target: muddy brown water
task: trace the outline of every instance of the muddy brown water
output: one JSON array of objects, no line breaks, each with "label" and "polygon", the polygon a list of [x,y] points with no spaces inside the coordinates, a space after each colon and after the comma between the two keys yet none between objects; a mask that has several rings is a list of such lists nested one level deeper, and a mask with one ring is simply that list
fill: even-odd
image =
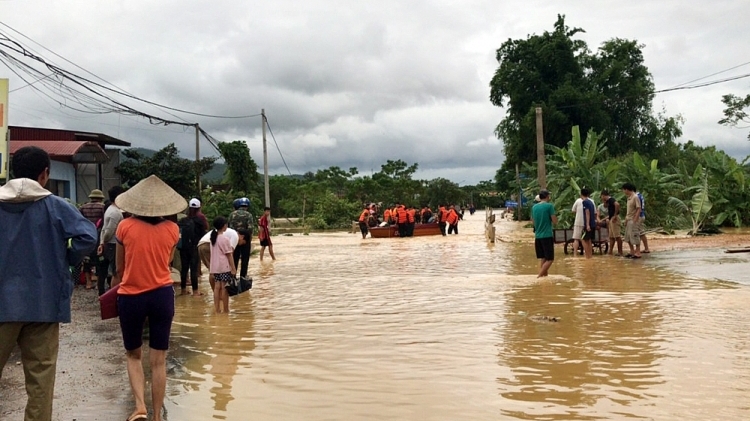
[{"label": "muddy brown water", "polygon": [[[276,263],[252,261],[253,290],[232,300],[230,316],[213,315],[211,298],[177,297],[167,404],[170,419],[283,420],[494,420],[747,419],[750,409],[750,309],[750,287],[739,282],[723,282],[721,272],[694,273],[717,264],[715,260],[699,264],[700,251],[662,256],[652,255],[638,261],[598,256],[589,261],[563,254],[559,245],[550,278],[540,281],[535,278],[537,264],[531,243],[510,241],[489,245],[483,240],[483,213],[461,222],[459,236],[362,240],[358,235],[342,233],[275,238]],[[499,222],[498,233],[511,239],[520,228],[515,223]],[[734,256],[732,262],[748,273],[747,258]]]}]

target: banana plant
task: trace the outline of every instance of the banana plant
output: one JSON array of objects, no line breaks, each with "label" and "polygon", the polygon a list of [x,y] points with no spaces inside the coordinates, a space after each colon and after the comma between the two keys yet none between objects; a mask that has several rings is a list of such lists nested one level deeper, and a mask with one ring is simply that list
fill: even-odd
[{"label": "banana plant", "polygon": [[679,212],[687,215],[690,219],[692,224],[692,228],[688,235],[695,235],[699,232],[710,213],[713,206],[709,197],[708,178],[708,174],[702,166],[698,166],[695,171],[691,179],[694,184],[682,190],[683,194],[688,194],[693,193],[689,202],[672,196],[668,200],[669,205]]}]

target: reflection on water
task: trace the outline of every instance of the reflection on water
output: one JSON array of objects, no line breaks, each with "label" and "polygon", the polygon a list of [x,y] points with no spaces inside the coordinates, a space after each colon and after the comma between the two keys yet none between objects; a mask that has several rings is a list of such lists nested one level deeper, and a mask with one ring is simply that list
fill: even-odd
[{"label": "reflection on water", "polygon": [[[641,419],[742,419],[747,417],[750,382],[750,334],[747,330],[749,288],[739,284],[709,282],[666,271],[656,255],[636,261],[599,256],[592,260],[563,256],[561,246],[549,279],[538,281],[532,243],[512,242],[489,245],[482,239],[483,215],[478,214],[462,223],[460,236],[364,240],[353,234],[325,234],[276,238],[277,262],[252,262],[253,290],[232,300],[230,316],[212,315],[211,298],[178,297],[171,356],[177,366],[170,373],[168,405],[171,419],[336,420],[393,420],[524,419],[546,420]],[[498,233],[511,235],[520,228],[506,221],[498,225]],[[557,322],[545,320],[543,316],[560,318]]]}]

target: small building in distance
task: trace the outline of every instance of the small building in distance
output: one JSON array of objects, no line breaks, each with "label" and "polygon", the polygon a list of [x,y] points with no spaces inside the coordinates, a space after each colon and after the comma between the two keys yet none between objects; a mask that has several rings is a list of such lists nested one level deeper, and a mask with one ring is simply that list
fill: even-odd
[{"label": "small building in distance", "polygon": [[121,184],[121,180],[115,169],[120,163],[119,147],[130,147],[130,143],[104,134],[67,130],[9,126],[10,137],[9,152],[11,156],[19,149],[26,146],[36,146],[46,151],[51,158],[50,181],[46,188],[56,195],[70,200],[74,203],[86,203],[91,190],[99,189],[105,192],[111,187]]}]

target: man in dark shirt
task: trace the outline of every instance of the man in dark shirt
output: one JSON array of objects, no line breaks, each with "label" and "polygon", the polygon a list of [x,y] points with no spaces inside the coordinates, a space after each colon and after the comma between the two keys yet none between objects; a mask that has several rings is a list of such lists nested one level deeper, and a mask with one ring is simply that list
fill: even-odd
[{"label": "man in dark shirt", "polygon": [[617,242],[618,256],[622,256],[622,248],[621,223],[619,215],[620,213],[620,205],[615,198],[613,198],[607,190],[603,190],[601,194],[601,200],[607,210],[607,214],[605,220],[607,223],[609,238],[609,254],[614,255],[614,246]]},{"label": "man in dark shirt", "polygon": [[584,250],[584,254],[587,259],[593,257],[593,248],[592,241],[596,231],[596,210],[593,201],[589,200],[590,191],[586,188],[581,188],[581,195],[584,219],[584,231],[581,239]]}]

